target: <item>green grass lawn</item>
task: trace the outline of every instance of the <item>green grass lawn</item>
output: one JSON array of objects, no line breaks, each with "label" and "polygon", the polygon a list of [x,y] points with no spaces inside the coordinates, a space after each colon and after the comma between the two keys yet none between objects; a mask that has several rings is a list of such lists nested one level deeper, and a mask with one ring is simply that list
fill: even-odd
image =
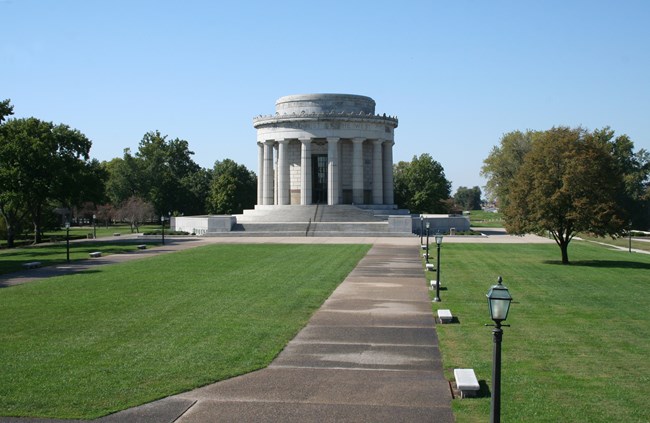
[{"label": "green grass lawn", "polygon": [[[454,368],[474,368],[479,380],[491,386],[492,338],[489,316],[485,294],[500,274],[514,299],[503,337],[502,404],[503,420],[509,422],[649,422],[650,418],[647,397],[650,372],[650,256],[617,251],[575,240],[568,248],[572,265],[561,265],[559,248],[554,245],[447,244],[443,246],[441,259],[442,303],[434,303],[434,309],[449,308],[458,319],[459,323],[437,326],[446,377],[452,381]],[[490,399],[486,394],[483,398],[454,400],[453,407],[458,422],[488,422]]]},{"label": "green grass lawn", "polygon": [[97,269],[87,273],[54,278],[0,290],[0,415],[70,418],[92,418],[265,367],[300,330],[314,312],[368,251],[369,245],[214,245]]},{"label": "green grass lawn", "polygon": [[[0,274],[4,274],[18,271],[24,269],[23,264],[37,261],[42,263],[42,266],[48,266],[65,263],[67,260],[66,241],[49,244],[0,250]],[[135,240],[131,242],[118,241],[114,242],[93,242],[93,240],[84,242],[70,242],[70,261],[85,259],[89,259],[89,252],[101,251],[104,255],[123,253],[136,250],[138,245],[142,244],[153,245],[160,245],[160,242]]]},{"label": "green grass lawn", "polygon": [[[622,237],[614,238],[608,236],[604,237],[597,237],[591,236],[584,234],[579,234],[579,237],[587,241],[589,241],[607,244],[624,248],[629,248],[630,244],[630,240],[626,237]],[[645,238],[636,239],[633,237],[631,241],[631,249],[637,249],[646,251],[650,251],[650,242],[639,240],[642,239],[649,239]]]},{"label": "green grass lawn", "polygon": [[[95,233],[97,238],[114,236],[114,234],[119,233],[123,235],[131,234],[137,232],[132,232],[129,225],[119,224],[114,225],[97,225],[95,228]],[[93,234],[93,226],[72,226],[69,230],[70,235],[83,238],[86,238],[89,234]],[[55,237],[60,240],[65,240],[66,233],[65,229],[54,231],[47,231],[43,237],[45,241],[49,240],[51,237]],[[154,225],[148,224],[138,226],[138,232],[141,233],[147,231],[160,230],[161,226],[159,225]],[[165,230],[169,230],[168,221]]]},{"label": "green grass lawn", "polygon": [[[96,225],[95,232],[97,238],[107,237],[111,237],[118,233],[122,235],[132,234],[131,230],[129,225],[116,224],[107,226],[103,225]],[[89,234],[93,234],[93,226],[72,226],[69,230],[70,239],[86,239]],[[42,242],[49,242],[53,240],[60,242],[65,242],[66,236],[66,230],[62,228],[63,229],[46,231],[43,235]],[[29,234],[24,238],[17,238],[15,242],[17,246],[31,245],[33,242],[34,234]],[[150,231],[160,230],[160,225],[155,225],[147,224],[138,227],[140,233]],[[6,240],[0,240],[0,249],[6,247]],[[168,224],[165,229],[166,231],[170,230]]]},{"label": "green grass lawn", "polygon": [[496,213],[488,212],[481,210],[474,210],[470,212],[470,223],[472,227],[503,227],[504,224],[502,216],[500,213]]}]

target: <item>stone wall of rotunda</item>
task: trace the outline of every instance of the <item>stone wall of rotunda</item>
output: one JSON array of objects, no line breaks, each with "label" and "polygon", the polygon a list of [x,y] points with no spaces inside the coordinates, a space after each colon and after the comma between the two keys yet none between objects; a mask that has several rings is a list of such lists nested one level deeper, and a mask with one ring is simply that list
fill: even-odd
[{"label": "stone wall of rotunda", "polygon": [[394,141],[394,131],[399,121],[394,117],[375,114],[375,101],[369,97],[344,94],[309,94],[282,97],[276,101],[276,114],[267,116],[259,116],[254,119],[254,125],[257,130],[258,152],[258,205],[338,204],[353,204],[394,205],[393,193],[392,152]]}]

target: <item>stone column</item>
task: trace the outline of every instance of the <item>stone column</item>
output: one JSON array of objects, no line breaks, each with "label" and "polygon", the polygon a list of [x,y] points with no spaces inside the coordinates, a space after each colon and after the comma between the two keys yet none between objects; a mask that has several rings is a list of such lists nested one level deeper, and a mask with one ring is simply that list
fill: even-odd
[{"label": "stone column", "polygon": [[393,153],[392,149],[395,141],[390,140],[384,141],[383,168],[383,175],[384,197],[384,204],[390,205],[394,205],[394,197],[393,174]]},{"label": "stone column", "polygon": [[273,151],[274,149],[273,155],[274,159],[273,166],[273,183],[274,181],[273,188],[273,200],[271,204],[276,205],[278,204],[278,159],[279,155],[278,150],[279,150],[277,140],[273,145]]},{"label": "stone column", "polygon": [[257,176],[258,174],[257,183],[257,205],[261,205],[263,204],[264,174],[264,144],[258,141],[258,171]]},{"label": "stone column", "polygon": [[274,196],[273,157],[273,140],[266,140],[264,143],[264,165],[263,178],[264,182],[263,191],[263,205],[274,205]]},{"label": "stone column", "polygon": [[312,176],[311,159],[312,161],[311,152],[311,138],[300,138],[301,146],[301,176],[300,189],[301,187],[300,202],[301,205],[308,205],[312,204]]},{"label": "stone column", "polygon": [[289,139],[278,140],[278,205],[290,205],[290,199],[289,194],[290,186],[290,176],[287,154]]},{"label": "stone column", "polygon": [[338,143],[341,138],[335,137],[327,137],[326,139],[328,143],[328,205],[335,205],[339,204],[339,193],[340,189],[339,184],[339,166]]},{"label": "stone column", "polygon": [[363,204],[364,202],[363,157],[363,143],[366,138],[352,138],[353,147],[352,168],[353,204]]},{"label": "stone column", "polygon": [[383,139],[373,140],[373,147],[372,176],[372,192],[373,204],[377,205],[382,204],[384,200],[383,195],[383,162],[382,149]]}]

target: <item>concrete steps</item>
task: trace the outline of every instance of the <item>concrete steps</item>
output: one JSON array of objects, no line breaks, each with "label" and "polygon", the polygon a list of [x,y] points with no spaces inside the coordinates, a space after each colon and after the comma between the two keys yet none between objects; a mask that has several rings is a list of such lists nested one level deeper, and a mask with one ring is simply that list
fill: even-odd
[{"label": "concrete steps", "polygon": [[382,215],[376,216],[372,209],[362,209],[358,207],[350,205],[338,205],[334,206],[322,205],[310,205],[306,206],[257,206],[252,210],[246,210],[240,215],[236,215],[238,223],[285,222],[363,222],[379,222],[387,220],[386,210],[381,210]]},{"label": "concrete steps", "polygon": [[350,236],[412,236],[412,234],[393,233],[389,232],[388,222],[383,221],[377,222],[277,222],[247,223],[239,223],[234,226],[232,232],[220,233],[210,233],[204,235],[206,236],[234,237],[241,236]]},{"label": "concrete steps", "polygon": [[388,219],[390,215],[408,215],[408,211],[395,209],[388,206],[382,206],[375,208],[368,206],[359,207],[352,205],[309,205],[305,206],[294,205],[290,206],[257,206],[252,210],[245,210],[243,214],[235,215],[237,222],[230,232],[220,233],[208,233],[204,236],[236,237],[245,236],[340,236],[412,236],[411,232],[405,233],[398,233],[390,230]]}]

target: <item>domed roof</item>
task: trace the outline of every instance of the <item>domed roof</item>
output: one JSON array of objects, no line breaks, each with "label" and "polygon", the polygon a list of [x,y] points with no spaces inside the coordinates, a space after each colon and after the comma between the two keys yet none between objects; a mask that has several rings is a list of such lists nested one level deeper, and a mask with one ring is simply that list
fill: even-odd
[{"label": "domed roof", "polygon": [[372,98],[360,95],[342,94],[303,94],[301,95],[290,95],[279,98],[276,102],[276,111],[279,115],[304,114],[331,113],[361,113],[375,115],[375,102]]}]

